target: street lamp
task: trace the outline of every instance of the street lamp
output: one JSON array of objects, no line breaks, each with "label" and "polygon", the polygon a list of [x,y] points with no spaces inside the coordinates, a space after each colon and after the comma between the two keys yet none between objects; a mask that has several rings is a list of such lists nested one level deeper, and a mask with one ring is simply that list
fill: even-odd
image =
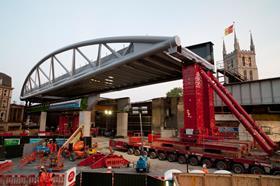
[{"label": "street lamp", "polygon": [[112,114],[112,110],[105,110],[104,113],[106,117],[106,131],[108,128],[108,116],[109,118]]}]

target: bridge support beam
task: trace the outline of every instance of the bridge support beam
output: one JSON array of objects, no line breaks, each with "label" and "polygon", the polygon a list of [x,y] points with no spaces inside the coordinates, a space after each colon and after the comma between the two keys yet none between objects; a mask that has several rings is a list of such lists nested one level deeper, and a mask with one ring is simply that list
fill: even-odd
[{"label": "bridge support beam", "polygon": [[39,129],[39,135],[41,136],[45,136],[46,128],[47,113],[48,112],[41,112],[40,117],[40,119],[39,126],[40,124]]},{"label": "bridge support beam", "polygon": [[91,136],[90,132],[91,126],[91,111],[80,111],[79,114],[79,126],[82,125],[84,125],[83,131],[83,135],[86,146],[87,145],[91,147]]}]

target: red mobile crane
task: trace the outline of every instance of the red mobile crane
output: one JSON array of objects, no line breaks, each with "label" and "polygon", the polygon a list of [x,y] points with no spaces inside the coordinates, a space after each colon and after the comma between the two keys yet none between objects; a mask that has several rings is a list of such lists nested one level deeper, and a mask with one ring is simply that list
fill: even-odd
[{"label": "red mobile crane", "polygon": [[[156,139],[151,143],[146,142],[142,148],[142,143],[134,143],[119,139],[110,140],[110,147],[115,148],[126,149],[131,154],[140,155],[141,150],[148,154],[151,159],[158,157],[160,160],[177,161],[180,163],[186,163],[187,161],[194,166],[204,162],[209,167],[215,167],[218,169],[230,169],[236,173],[240,173],[249,172],[259,174],[269,174],[280,175],[280,155],[277,153],[278,147],[263,131],[247,113],[234,99],[232,95],[219,82],[213,75],[211,71],[208,71],[198,64],[193,63],[191,64],[183,64],[182,71],[183,86],[184,106],[184,128],[180,129],[180,133],[179,138],[160,138]],[[229,139],[219,137],[215,124],[214,101],[214,91],[229,108],[234,115],[252,136],[256,142],[263,151],[260,152],[253,149],[254,146],[252,142]]]}]

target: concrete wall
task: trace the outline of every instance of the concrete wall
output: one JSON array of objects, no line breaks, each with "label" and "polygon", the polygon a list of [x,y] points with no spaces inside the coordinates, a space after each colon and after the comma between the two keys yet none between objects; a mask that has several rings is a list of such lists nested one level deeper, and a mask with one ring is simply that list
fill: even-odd
[{"label": "concrete wall", "polygon": [[[178,102],[179,98],[173,97],[175,98],[161,98],[153,99],[152,102],[152,129],[154,132],[158,132],[162,130],[162,128],[165,129],[177,129],[178,127]],[[179,113],[182,114],[182,112]],[[182,121],[181,118],[180,121]]]},{"label": "concrete wall", "polygon": [[157,99],[153,99],[152,104],[152,130],[155,132],[159,132],[161,131],[161,127],[164,126],[164,119],[166,115],[165,111],[164,110],[164,100],[163,98],[159,98]]},{"label": "concrete wall", "polygon": [[184,128],[184,104],[183,99],[181,96],[178,100],[177,111],[177,129]]}]

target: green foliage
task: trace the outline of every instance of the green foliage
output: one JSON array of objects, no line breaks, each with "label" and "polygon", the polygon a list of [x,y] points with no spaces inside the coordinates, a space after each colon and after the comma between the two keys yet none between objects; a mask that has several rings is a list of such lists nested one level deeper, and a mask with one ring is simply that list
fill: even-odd
[{"label": "green foliage", "polygon": [[181,97],[183,94],[183,89],[180,87],[176,87],[172,89],[168,92],[166,94],[167,97]]}]

